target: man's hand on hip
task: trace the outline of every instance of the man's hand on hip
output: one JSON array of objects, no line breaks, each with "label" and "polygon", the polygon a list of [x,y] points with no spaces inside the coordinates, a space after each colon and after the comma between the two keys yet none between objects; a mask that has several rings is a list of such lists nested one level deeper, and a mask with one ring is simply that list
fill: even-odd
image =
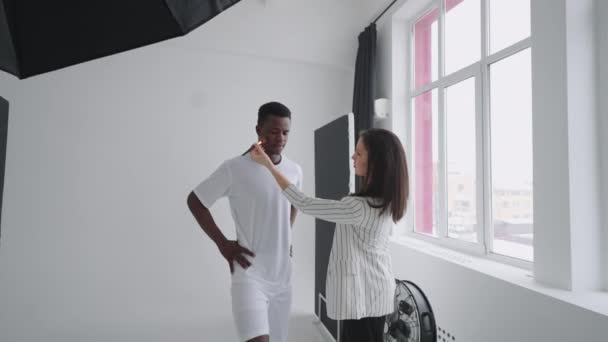
[{"label": "man's hand on hip", "polygon": [[231,273],[235,272],[233,262],[238,262],[243,269],[246,269],[251,266],[251,264],[244,255],[248,255],[255,258],[255,254],[246,248],[239,245],[238,241],[234,240],[227,240],[218,247],[223,257],[228,261],[230,268]]}]

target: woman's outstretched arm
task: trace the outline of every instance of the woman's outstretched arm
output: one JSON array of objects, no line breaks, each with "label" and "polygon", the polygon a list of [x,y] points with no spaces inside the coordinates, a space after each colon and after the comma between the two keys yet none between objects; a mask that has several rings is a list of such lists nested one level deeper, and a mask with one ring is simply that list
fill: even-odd
[{"label": "woman's outstretched arm", "polygon": [[271,173],[282,190],[284,194],[292,204],[296,208],[304,213],[330,222],[360,225],[364,220],[368,219],[371,210],[365,207],[362,199],[348,196],[339,201],[326,199],[316,198],[308,196],[302,192],[285,177],[275,166],[258,143],[252,146],[251,153],[252,159],[267,168]]}]

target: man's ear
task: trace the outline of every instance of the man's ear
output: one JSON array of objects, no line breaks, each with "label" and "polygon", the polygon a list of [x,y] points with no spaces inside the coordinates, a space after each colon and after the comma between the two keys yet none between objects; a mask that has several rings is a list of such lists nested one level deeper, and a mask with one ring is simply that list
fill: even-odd
[{"label": "man's ear", "polygon": [[256,133],[258,136],[259,138],[261,130],[259,126],[257,124],[255,128]]}]

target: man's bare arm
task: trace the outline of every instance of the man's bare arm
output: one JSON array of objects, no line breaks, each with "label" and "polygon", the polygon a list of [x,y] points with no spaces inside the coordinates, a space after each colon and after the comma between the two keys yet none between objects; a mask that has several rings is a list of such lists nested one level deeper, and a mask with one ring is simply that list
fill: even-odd
[{"label": "man's bare arm", "polygon": [[251,265],[249,261],[243,255],[244,253],[254,257],[254,253],[239,245],[237,241],[227,239],[216,224],[209,210],[203,205],[195,194],[192,191],[187,198],[187,204],[192,214],[201,228],[217,246],[223,256],[229,263],[231,274],[234,270],[233,261],[237,262],[245,269]]},{"label": "man's bare arm", "polygon": [[293,227],[297,214],[298,210],[293,206],[291,206],[290,219],[291,226]]}]

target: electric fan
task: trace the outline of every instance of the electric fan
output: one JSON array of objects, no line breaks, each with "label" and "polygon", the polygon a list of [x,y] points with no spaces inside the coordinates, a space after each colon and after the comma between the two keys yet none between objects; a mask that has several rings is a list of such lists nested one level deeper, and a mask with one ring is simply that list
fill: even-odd
[{"label": "electric fan", "polygon": [[435,321],[432,309],[428,300],[420,288],[413,283],[408,281],[396,280],[396,285],[394,301],[395,309],[393,313],[386,316],[384,331],[384,342],[436,342],[437,337]]}]

